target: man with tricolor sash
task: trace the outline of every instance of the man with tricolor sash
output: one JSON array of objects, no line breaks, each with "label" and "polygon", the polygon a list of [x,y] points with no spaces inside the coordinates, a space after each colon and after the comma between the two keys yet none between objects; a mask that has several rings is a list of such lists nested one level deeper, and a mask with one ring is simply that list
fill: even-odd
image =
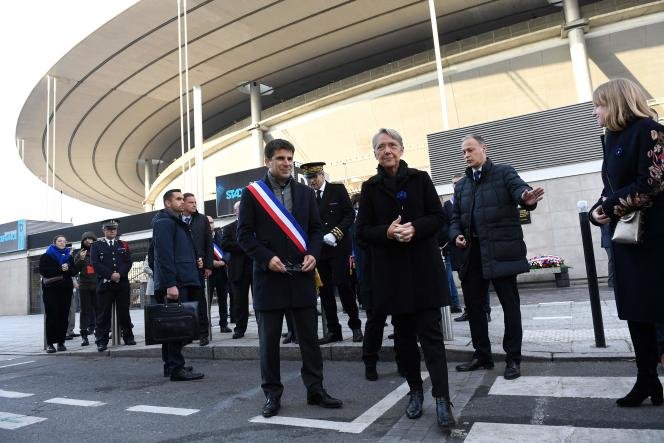
[{"label": "man with tricolor sash", "polygon": [[282,139],[274,139],[265,146],[265,165],[269,168],[264,178],[249,185],[242,193],[236,240],[253,261],[253,273],[252,296],[258,325],[262,386],[266,399],[262,412],[263,416],[268,417],[278,414],[283,387],[280,378],[280,353],[279,344],[285,311],[290,310],[298,337],[302,360],[302,378],[307,390],[307,402],[327,408],[340,408],[343,402],[330,396],[323,387],[323,366],[320,348],[318,344],[316,302],[317,298],[314,282],[314,270],[323,242],[322,227],[313,191],[292,179],[293,157],[295,149],[291,143]]}]

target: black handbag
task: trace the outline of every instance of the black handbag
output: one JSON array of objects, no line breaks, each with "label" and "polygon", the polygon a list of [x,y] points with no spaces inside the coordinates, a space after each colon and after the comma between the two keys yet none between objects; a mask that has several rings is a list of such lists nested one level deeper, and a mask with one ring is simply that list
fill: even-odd
[{"label": "black handbag", "polygon": [[183,342],[187,343],[199,338],[198,302],[172,303],[154,304],[145,306],[145,339],[146,345],[160,344],[178,342]]},{"label": "black handbag", "polygon": [[47,287],[53,286],[65,280],[63,275],[59,275],[57,276],[51,277],[45,278],[47,277],[42,277],[42,281],[44,286]]}]

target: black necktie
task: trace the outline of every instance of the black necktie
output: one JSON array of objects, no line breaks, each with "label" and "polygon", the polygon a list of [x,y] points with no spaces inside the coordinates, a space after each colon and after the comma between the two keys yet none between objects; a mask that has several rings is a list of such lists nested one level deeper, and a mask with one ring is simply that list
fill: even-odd
[{"label": "black necktie", "polygon": [[320,204],[320,203],[322,199],[321,195],[322,191],[320,190],[316,190],[316,199],[319,204]]},{"label": "black necktie", "polygon": [[114,240],[110,240],[109,243],[110,243],[110,247],[113,248],[114,244]]},{"label": "black necktie", "polygon": [[475,182],[478,182],[480,180],[481,174],[481,170],[475,170],[473,173],[473,178]]}]

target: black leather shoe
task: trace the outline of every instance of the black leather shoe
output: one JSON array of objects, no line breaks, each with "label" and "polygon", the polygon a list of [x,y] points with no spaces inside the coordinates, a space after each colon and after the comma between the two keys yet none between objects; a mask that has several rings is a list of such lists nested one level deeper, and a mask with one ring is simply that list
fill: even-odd
[{"label": "black leather shoe", "polygon": [[361,330],[362,329],[354,329],[352,330],[353,336],[352,341],[355,342],[362,342],[363,340],[363,334]]},{"label": "black leather shoe", "polygon": [[[170,377],[171,373],[170,369],[168,366],[164,365],[163,367],[164,371],[164,377]],[[193,367],[191,366],[184,366],[184,368],[183,369],[188,372],[192,372],[193,371]]]},{"label": "black leather shoe", "polygon": [[227,325],[225,326],[220,326],[220,332],[223,333],[231,333],[232,331]]},{"label": "black leather shoe", "polygon": [[107,344],[103,343],[99,343],[101,344],[97,344],[97,348],[98,352],[105,352],[103,351],[107,350]]},{"label": "black leather shoe", "polygon": [[81,346],[89,346],[89,341],[87,337],[88,336],[83,336]]},{"label": "black leather shoe", "polygon": [[282,342],[282,344],[287,344],[293,342],[295,342],[294,335],[292,332],[288,332]]},{"label": "black leather shoe", "polygon": [[450,312],[455,314],[458,313],[462,313],[462,310],[460,306],[456,305],[457,306],[451,306],[450,308]]},{"label": "black leather shoe", "polygon": [[64,344],[65,343],[59,343],[57,346],[57,351],[59,352],[66,351],[67,349]]},{"label": "black leather shoe", "polygon": [[335,342],[339,342],[343,341],[343,338],[340,333],[338,334],[332,333],[328,333],[322,338],[318,341],[319,345],[327,344]]},{"label": "black leather shoe", "polygon": [[637,376],[637,380],[636,383],[630,392],[624,397],[616,400],[617,405],[621,407],[635,407],[640,406],[643,401],[649,397],[651,398],[651,403],[655,406],[659,406],[664,403],[663,390],[661,383],[656,374],[652,376]]},{"label": "black leather shoe", "polygon": [[410,419],[415,419],[419,418],[422,414],[423,396],[423,390],[413,390],[409,392],[410,399],[406,409],[406,416]]},{"label": "black leather shoe", "polygon": [[237,331],[233,333],[232,339],[238,339],[243,338],[245,334],[244,332]]},{"label": "black leather shoe", "polygon": [[56,348],[51,344],[50,343],[47,347],[46,352],[49,353],[54,353],[56,352]]},{"label": "black leather shoe", "polygon": [[454,321],[459,322],[464,322],[469,320],[467,311],[464,311],[462,315],[454,319]]},{"label": "black leather shoe", "polygon": [[511,362],[507,362],[506,365],[504,374],[504,378],[507,380],[512,380],[517,378],[521,376],[520,367],[520,363],[512,361]]},{"label": "black leather shoe", "polygon": [[136,345],[136,342],[133,336],[126,336],[128,337],[123,337],[123,342],[124,340],[125,345],[130,346]]},{"label": "black leather shoe", "polygon": [[375,365],[373,366],[366,365],[365,368],[365,378],[370,381],[374,381],[378,380],[378,375],[377,370]]},{"label": "black leather shoe", "polygon": [[262,409],[262,413],[263,417],[271,417],[277,415],[279,411],[280,407],[280,398],[268,395],[266,397],[266,401]]},{"label": "black leather shoe", "polygon": [[209,344],[210,342],[208,337],[200,337],[199,342],[199,346],[205,346]]},{"label": "black leather shoe", "polygon": [[481,360],[474,357],[470,362],[462,364],[456,366],[456,371],[460,372],[464,372],[473,371],[479,369],[493,369],[494,365],[493,361],[489,360]]},{"label": "black leather shoe", "polygon": [[341,400],[332,397],[323,389],[317,392],[309,394],[307,398],[307,403],[311,405],[316,405],[320,406],[324,408],[338,408],[342,407],[343,403]]},{"label": "black leather shoe", "polygon": [[451,428],[455,426],[455,420],[451,408],[452,405],[451,402],[443,397],[435,397],[437,421],[440,428],[447,429]]},{"label": "black leather shoe", "polygon": [[171,371],[170,378],[171,381],[191,381],[201,379],[204,377],[204,374],[196,372],[184,370],[186,368],[182,368],[175,371]]}]

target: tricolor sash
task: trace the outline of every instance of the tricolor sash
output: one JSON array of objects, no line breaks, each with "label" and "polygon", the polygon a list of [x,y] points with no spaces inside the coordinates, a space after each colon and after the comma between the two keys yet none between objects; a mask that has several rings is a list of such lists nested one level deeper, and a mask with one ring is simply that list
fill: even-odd
[{"label": "tricolor sash", "polygon": [[263,180],[259,180],[250,184],[247,189],[254,197],[271,218],[293,243],[302,254],[306,254],[307,246],[307,236],[302,228],[293,216],[278,199],[269,186]]},{"label": "tricolor sash", "polygon": [[215,243],[213,243],[213,250],[214,256],[217,261],[219,261],[223,260],[223,252],[221,248]]}]

